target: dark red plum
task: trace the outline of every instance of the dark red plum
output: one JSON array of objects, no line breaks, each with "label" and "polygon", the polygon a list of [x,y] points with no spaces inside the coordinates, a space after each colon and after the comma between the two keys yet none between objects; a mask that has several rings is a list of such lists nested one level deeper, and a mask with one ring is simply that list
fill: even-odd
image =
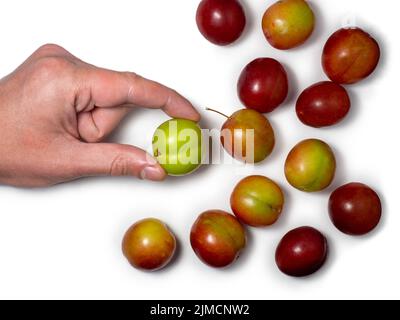
[{"label": "dark red plum", "polygon": [[283,66],[276,60],[269,58],[260,58],[251,62],[245,67],[240,76],[237,87],[239,97],[242,102],[247,108],[256,110],[261,113],[268,113],[273,111],[284,102],[288,94],[288,76]]},{"label": "dark red plum", "polygon": [[241,4],[238,0],[202,0],[199,5],[196,16],[196,20],[199,30],[205,38],[214,44],[223,46],[228,45],[236,41],[240,37],[244,30],[246,23],[246,18],[244,10]]},{"label": "dark red plum", "polygon": [[317,128],[335,125],[344,119],[350,110],[351,104],[350,98],[345,88],[338,84],[329,81],[325,81],[313,85],[302,92],[297,101],[296,108],[296,112],[300,121],[309,126]]},{"label": "dark red plum", "polygon": [[316,229],[309,227],[300,227],[289,232],[283,237],[276,250],[276,262],[279,269],[287,275],[295,277],[303,277],[313,274],[321,268],[325,262],[328,251],[328,246],[327,241],[324,235]]},{"label": "dark red plum", "polygon": [[338,229],[343,232],[350,235],[364,235],[376,228],[380,221],[382,213],[382,208],[380,199],[376,192],[366,185],[359,183],[350,183],[339,188],[332,193],[329,202],[329,212],[331,220]]}]

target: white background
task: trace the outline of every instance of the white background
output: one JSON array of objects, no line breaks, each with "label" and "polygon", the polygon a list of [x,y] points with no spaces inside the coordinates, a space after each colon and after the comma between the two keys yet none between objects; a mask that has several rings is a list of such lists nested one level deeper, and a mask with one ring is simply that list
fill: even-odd
[{"label": "white background", "polygon": [[[257,167],[256,172],[278,180],[285,190],[287,202],[283,216],[275,226],[262,230],[249,229],[250,242],[246,252],[234,267],[226,270],[214,270],[200,263],[192,251],[188,239],[191,224],[202,211],[215,208],[229,210],[229,197],[234,184],[242,178],[232,166],[209,166],[188,177],[169,180],[161,184],[142,182],[129,178],[92,178],[41,190],[24,190],[0,186],[0,298],[74,298],[149,299],[154,298],[239,299],[352,298],[399,298],[400,241],[399,174],[399,76],[400,68],[398,3],[392,0],[360,0],[311,1],[318,19],[317,30],[305,46],[288,52],[281,52],[270,47],[264,39],[260,26],[262,14],[272,1],[262,0],[245,0],[249,25],[242,39],[233,46],[221,48],[208,43],[198,32],[194,17],[198,2],[194,0],[98,0],[94,1],[62,0],[2,1],[0,11],[1,49],[0,75],[7,75],[40,45],[49,42],[60,44],[82,59],[101,66],[121,70],[131,70],[169,85],[188,97],[203,113],[203,127],[219,128],[224,118],[203,111],[205,106],[214,107],[229,114],[242,107],[236,95],[236,82],[242,68],[254,58],[265,56],[277,58],[285,64],[290,75],[291,92],[286,104],[269,116],[277,135],[277,147],[269,159]],[[353,102],[352,114],[340,125],[330,129],[318,130],[303,126],[296,118],[293,105],[301,89],[325,78],[320,65],[321,49],[328,36],[350,18],[379,39],[383,54],[379,68],[369,80],[349,88]],[[136,220],[150,216],[163,219],[175,232],[181,243],[180,254],[174,263],[164,271],[152,274],[140,272],[130,267],[121,254],[120,243],[125,230]],[[327,213],[327,200],[333,188],[350,181],[360,181],[371,185],[380,193],[384,207],[384,217],[379,229],[364,238],[351,238],[340,233],[331,225]],[[307,194],[296,191],[286,183],[283,173],[283,162],[290,148],[302,138],[322,138],[334,148],[338,161],[338,175],[331,189],[319,194]],[[325,268],[308,279],[292,279],[280,274],[274,263],[274,250],[282,235],[292,228],[309,224],[322,230],[329,237],[331,253]],[[146,111],[138,109],[125,122],[111,139],[148,148],[154,130],[166,117],[159,111]]]}]

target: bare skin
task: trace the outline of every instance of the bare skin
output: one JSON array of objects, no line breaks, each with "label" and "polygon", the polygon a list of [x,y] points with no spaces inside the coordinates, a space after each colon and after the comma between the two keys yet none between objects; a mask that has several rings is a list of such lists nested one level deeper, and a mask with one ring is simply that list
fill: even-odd
[{"label": "bare skin", "polygon": [[43,187],[88,176],[133,176],[143,179],[162,181],[167,174],[156,161],[144,151],[133,146],[107,143],[101,143],[118,125],[125,115],[138,106],[146,108],[159,108],[172,117],[184,118],[196,121],[200,120],[200,115],[188,101],[172,89],[129,72],[116,72],[95,67],[80,60],[59,46],[53,45],[45,45],[39,49],[11,74],[0,80],[0,183],[22,187]]}]

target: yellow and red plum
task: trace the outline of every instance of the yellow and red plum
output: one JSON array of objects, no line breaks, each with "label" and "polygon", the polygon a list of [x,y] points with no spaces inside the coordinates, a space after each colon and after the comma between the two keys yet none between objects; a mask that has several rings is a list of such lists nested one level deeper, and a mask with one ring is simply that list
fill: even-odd
[{"label": "yellow and red plum", "polygon": [[267,177],[261,176],[249,176],[240,181],[233,190],[230,201],[233,212],[240,221],[248,225],[255,227],[265,227],[273,224],[280,218],[284,203],[284,195],[279,185]]},{"label": "yellow and red plum", "polygon": [[272,46],[278,49],[285,50],[293,48],[301,45],[310,37],[313,32],[315,24],[315,16],[307,1],[301,0],[281,0],[269,7],[265,13],[262,20],[262,27],[265,37]]},{"label": "yellow and red plum", "polygon": [[307,192],[315,192],[323,190],[329,186],[334,179],[336,168],[336,162],[334,154],[329,145],[322,141],[317,139],[310,139],[302,141],[298,144],[290,151],[285,164],[285,175],[288,181],[294,188]]},{"label": "yellow and red plum", "polygon": [[148,271],[156,271],[166,266],[171,261],[176,249],[176,238],[166,225],[162,221],[151,218],[142,220],[132,225],[126,233],[123,240],[122,247],[123,253],[131,265],[136,268]]},{"label": "yellow and red plum", "polygon": [[359,28],[343,28],[334,33],[328,40],[324,48],[322,58],[322,64],[325,72],[330,79],[335,82],[341,84],[351,84],[356,83],[368,77],[376,68],[380,59],[380,48],[378,42],[366,32]]},{"label": "yellow and red plum", "polygon": [[275,137],[273,129],[267,118],[257,111],[248,109],[244,109],[234,113],[224,124],[221,131],[221,142],[226,151],[237,160],[249,163],[259,163],[268,157],[272,152],[275,145]]},{"label": "yellow and red plum", "polygon": [[243,225],[232,215],[226,212],[219,210],[212,210],[202,213],[197,219],[192,228],[190,237],[192,248],[201,261],[210,266],[218,268],[226,267],[235,262],[246,245],[246,234]]}]

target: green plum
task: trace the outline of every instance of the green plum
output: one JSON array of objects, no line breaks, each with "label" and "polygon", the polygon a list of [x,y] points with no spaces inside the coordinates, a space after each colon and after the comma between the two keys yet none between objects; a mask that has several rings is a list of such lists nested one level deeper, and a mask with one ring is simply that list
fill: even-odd
[{"label": "green plum", "polygon": [[240,181],[235,187],[230,200],[232,210],[241,222],[254,227],[264,227],[274,224],[279,218],[283,208],[284,202],[284,195],[278,184],[266,177],[257,175],[247,177]]},{"label": "green plum", "polygon": [[331,148],[323,141],[316,139],[309,139],[301,142],[292,149],[287,158],[285,165],[285,174],[288,181],[294,188],[307,192],[315,192],[320,191],[328,187],[331,183],[333,181],[336,169],[336,162],[334,154]]},{"label": "green plum", "polygon": [[193,172],[201,166],[203,149],[202,151],[202,134],[201,129],[197,123],[190,120],[182,119],[172,119],[165,122],[158,127],[153,137],[153,148],[154,156],[169,175],[176,176],[186,175]]}]

